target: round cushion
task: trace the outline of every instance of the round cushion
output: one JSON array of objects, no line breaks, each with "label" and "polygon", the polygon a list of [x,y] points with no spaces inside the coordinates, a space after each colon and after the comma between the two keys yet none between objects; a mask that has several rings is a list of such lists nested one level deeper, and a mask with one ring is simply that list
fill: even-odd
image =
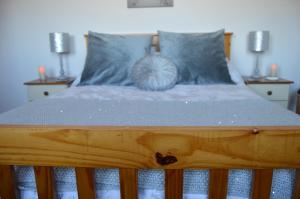
[{"label": "round cushion", "polygon": [[144,90],[157,91],[161,91],[169,89],[175,86],[177,79],[177,67],[169,60],[165,58],[158,54],[153,54],[146,56],[140,60],[133,66],[132,71],[132,78],[134,82],[137,87]]}]

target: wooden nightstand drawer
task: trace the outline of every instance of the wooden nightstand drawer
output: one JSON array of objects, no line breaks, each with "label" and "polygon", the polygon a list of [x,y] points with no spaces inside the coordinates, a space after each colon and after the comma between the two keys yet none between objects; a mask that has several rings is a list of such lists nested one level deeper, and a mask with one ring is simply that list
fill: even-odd
[{"label": "wooden nightstand drawer", "polygon": [[288,107],[289,99],[289,91],[290,85],[294,82],[292,81],[280,78],[276,80],[270,80],[263,78],[258,79],[254,79],[250,77],[244,77],[245,84],[256,93],[264,98],[280,105],[286,108]]},{"label": "wooden nightstand drawer", "polygon": [[44,85],[40,85],[38,86],[28,86],[27,90],[28,92],[28,100],[30,101],[34,100],[39,99],[50,96],[55,93],[60,92],[67,88],[69,86],[65,85],[60,85],[50,86]]},{"label": "wooden nightstand drawer", "polygon": [[38,99],[41,99],[52,95],[55,93],[60,92],[66,89],[71,85],[75,78],[69,77],[68,79],[64,80],[58,80],[55,78],[48,78],[47,80],[43,81],[39,80],[35,80],[23,83],[27,86],[28,97],[28,100],[31,101]]},{"label": "wooden nightstand drawer", "polygon": [[287,101],[289,96],[289,84],[249,84],[248,86],[255,92],[259,95],[269,100],[283,101]]}]

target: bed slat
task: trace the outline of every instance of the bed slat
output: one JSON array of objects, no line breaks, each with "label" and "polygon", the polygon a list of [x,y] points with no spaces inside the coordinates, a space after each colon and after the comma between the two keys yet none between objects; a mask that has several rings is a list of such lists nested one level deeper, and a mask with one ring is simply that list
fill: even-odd
[{"label": "bed slat", "polygon": [[94,169],[86,168],[76,168],[76,175],[77,187],[78,195],[79,199],[94,199],[96,198],[95,191],[94,172]]},{"label": "bed slat", "polygon": [[266,198],[270,198],[270,195],[272,183],[273,170],[271,169],[258,169],[254,170],[254,177],[252,189],[253,189],[252,194],[252,199],[259,199]]},{"label": "bed slat", "polygon": [[14,171],[13,166],[2,166],[1,164],[0,169],[0,198],[3,199],[16,199],[16,192],[14,178]]},{"label": "bed slat", "polygon": [[226,169],[212,169],[211,171],[210,169],[209,180],[209,199],[226,199],[227,197],[228,176],[228,170]]},{"label": "bed slat", "polygon": [[169,169],[165,170],[165,199],[182,199],[183,195],[183,171],[182,169],[168,170]]},{"label": "bed slat", "polygon": [[34,167],[36,182],[37,190],[39,199],[56,199],[56,194],[53,176],[52,168],[50,167],[43,167],[37,166],[35,167]]},{"label": "bed slat", "polygon": [[296,172],[296,183],[294,189],[293,199],[299,199],[300,197],[300,172],[299,168]]},{"label": "bed slat", "polygon": [[120,180],[121,198],[122,199],[137,199],[138,197],[138,191],[137,182],[138,184],[137,175],[137,169],[123,169],[123,168],[119,170]]}]

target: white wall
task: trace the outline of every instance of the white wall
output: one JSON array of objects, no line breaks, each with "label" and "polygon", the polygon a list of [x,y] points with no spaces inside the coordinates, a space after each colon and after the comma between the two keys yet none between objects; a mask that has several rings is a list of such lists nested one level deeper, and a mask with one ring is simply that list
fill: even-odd
[{"label": "white wall", "polygon": [[68,69],[72,75],[78,74],[82,69],[85,57],[85,49],[83,35],[89,30],[112,33],[123,32],[154,32],[158,29],[162,30],[186,32],[199,32],[212,31],[222,28],[234,33],[232,44],[232,61],[245,76],[251,74],[254,63],[254,56],[247,51],[247,35],[249,31],[262,29],[271,31],[271,48],[262,58],[263,69],[264,73],[268,65],[272,63],[278,63],[281,69],[280,73],[282,77],[294,80],[293,92],[300,87],[300,63],[299,59],[300,51],[300,0],[225,0],[174,0],[175,7],[169,8],[127,9],[127,0],[4,0],[0,0],[0,112],[7,110],[20,105],[26,101],[26,89],[22,82],[37,78],[37,66],[44,64],[50,74],[58,74],[58,56],[49,52],[48,32],[61,31],[69,32],[74,37],[74,51],[68,58]]}]

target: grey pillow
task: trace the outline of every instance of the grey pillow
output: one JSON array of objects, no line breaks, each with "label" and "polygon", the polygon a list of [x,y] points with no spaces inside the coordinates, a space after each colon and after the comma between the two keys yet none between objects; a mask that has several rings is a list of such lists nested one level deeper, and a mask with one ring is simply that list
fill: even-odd
[{"label": "grey pillow", "polygon": [[215,84],[217,83],[234,84],[230,77],[227,66],[224,48],[224,30],[211,33],[172,33],[159,31],[160,45],[161,55],[173,61],[178,69],[178,83],[185,84]]},{"label": "grey pillow", "polygon": [[130,76],[132,66],[140,59],[145,56],[145,54],[150,52],[152,41],[151,35],[116,35],[104,34],[89,32],[88,37],[88,49],[85,66],[80,81],[79,86],[86,85],[101,85],[103,84],[120,85],[124,86],[129,85],[133,85],[133,82]]},{"label": "grey pillow", "polygon": [[148,55],[143,58],[134,65],[132,71],[132,78],[134,82],[137,87],[144,90],[159,91],[166,90],[172,88],[176,84],[177,78],[177,69],[175,65],[169,60],[163,57],[158,54],[151,54],[153,55]]}]

